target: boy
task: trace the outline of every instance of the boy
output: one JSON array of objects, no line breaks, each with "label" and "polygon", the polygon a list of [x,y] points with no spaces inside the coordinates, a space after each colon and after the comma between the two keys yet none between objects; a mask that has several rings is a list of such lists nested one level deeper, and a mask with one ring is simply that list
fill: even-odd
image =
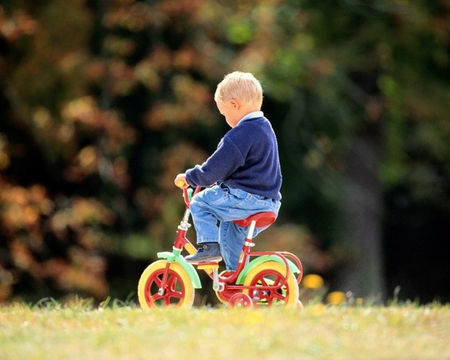
[{"label": "boy", "polygon": [[[197,243],[201,246],[195,255],[186,256],[185,261],[194,264],[224,260],[227,270],[235,270],[237,266],[248,228],[235,225],[232,220],[240,220],[258,212],[272,211],[278,214],[281,203],[280,191],[282,179],[278,153],[277,140],[270,123],[263,115],[261,110],[263,93],[260,82],[250,73],[232,72],[224,77],[217,87],[214,98],[219,111],[231,128],[220,141],[216,150],[202,165],[198,165],[182,174],[178,174],[174,182],[177,186],[181,180],[184,185],[208,187],[193,197],[190,208],[197,237]],[[264,229],[255,229],[255,236]]]}]

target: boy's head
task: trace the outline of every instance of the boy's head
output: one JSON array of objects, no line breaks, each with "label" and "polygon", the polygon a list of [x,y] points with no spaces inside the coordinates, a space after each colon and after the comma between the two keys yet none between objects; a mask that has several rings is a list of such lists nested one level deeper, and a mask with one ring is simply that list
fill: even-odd
[{"label": "boy's head", "polygon": [[214,98],[218,105],[226,105],[231,100],[236,100],[241,106],[248,107],[254,111],[261,110],[263,95],[262,87],[259,81],[250,73],[235,71],[225,76],[223,80],[218,84]]}]

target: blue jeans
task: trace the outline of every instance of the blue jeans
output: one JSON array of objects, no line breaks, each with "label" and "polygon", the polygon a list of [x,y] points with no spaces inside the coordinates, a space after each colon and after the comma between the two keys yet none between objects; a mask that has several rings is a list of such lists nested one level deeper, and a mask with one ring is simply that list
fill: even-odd
[{"label": "blue jeans", "polygon": [[[281,203],[280,201],[249,193],[243,190],[229,187],[223,183],[203,190],[193,197],[190,206],[191,213],[197,235],[197,243],[200,244],[207,242],[219,242],[222,256],[225,262],[227,270],[235,270],[237,266],[244,242],[248,231],[248,227],[240,227],[231,221],[244,219],[251,215],[259,212],[270,211],[278,214]],[[255,229],[253,236],[255,236],[267,227]]]}]

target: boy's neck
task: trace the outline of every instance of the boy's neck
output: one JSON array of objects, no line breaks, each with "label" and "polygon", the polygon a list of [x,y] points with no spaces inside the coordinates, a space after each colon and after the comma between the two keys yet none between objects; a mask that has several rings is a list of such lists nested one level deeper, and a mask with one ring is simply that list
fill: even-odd
[{"label": "boy's neck", "polygon": [[252,107],[248,106],[246,107],[241,107],[238,109],[239,121],[243,119],[243,118],[251,113],[258,111],[262,111],[258,108],[256,109]]}]

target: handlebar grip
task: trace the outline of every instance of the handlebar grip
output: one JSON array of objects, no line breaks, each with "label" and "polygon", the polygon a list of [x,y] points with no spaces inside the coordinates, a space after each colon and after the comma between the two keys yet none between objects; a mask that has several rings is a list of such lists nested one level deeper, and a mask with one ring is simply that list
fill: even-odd
[{"label": "handlebar grip", "polygon": [[183,188],[186,184],[186,182],[182,180],[178,180],[176,184],[178,187]]}]

